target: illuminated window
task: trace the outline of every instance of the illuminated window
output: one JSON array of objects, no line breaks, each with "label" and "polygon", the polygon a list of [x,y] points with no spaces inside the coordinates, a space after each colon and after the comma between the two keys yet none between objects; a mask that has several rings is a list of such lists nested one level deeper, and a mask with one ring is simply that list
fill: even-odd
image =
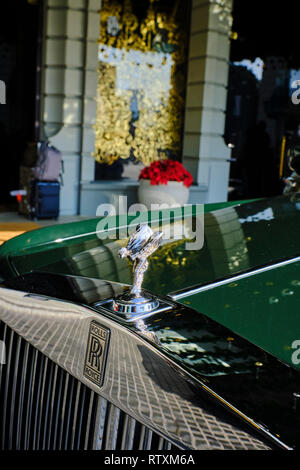
[{"label": "illuminated window", "polygon": [[100,16],[99,60],[95,158],[97,162],[111,164],[120,158],[140,161],[146,164],[161,158],[181,159],[182,134],[184,114],[186,76],[186,65],[188,2],[184,0],[171,1],[143,0],[119,0],[117,1],[104,1]]}]

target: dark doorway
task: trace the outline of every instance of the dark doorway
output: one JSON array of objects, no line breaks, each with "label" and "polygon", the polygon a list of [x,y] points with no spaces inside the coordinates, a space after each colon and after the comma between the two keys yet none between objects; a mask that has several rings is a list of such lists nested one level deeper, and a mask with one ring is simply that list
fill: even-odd
[{"label": "dark doorway", "polygon": [[19,183],[19,167],[23,156],[26,143],[35,140],[35,125],[36,81],[38,41],[38,29],[41,3],[36,0],[16,0],[1,3],[0,26],[0,80],[5,83],[6,95],[5,103],[0,105],[0,152],[1,160],[0,183],[0,210],[15,210],[15,200],[10,196],[9,192],[14,189],[18,189]]},{"label": "dark doorway", "polygon": [[296,141],[300,141],[299,131],[300,119],[300,105],[293,104],[292,97],[293,91],[292,86],[293,80],[300,79],[300,57],[298,36],[300,3],[289,0],[285,2],[269,2],[257,0],[234,0],[231,50],[225,135],[225,142],[232,147],[232,156],[229,199],[271,196],[282,193],[284,185],[283,181],[290,173],[287,163]]}]

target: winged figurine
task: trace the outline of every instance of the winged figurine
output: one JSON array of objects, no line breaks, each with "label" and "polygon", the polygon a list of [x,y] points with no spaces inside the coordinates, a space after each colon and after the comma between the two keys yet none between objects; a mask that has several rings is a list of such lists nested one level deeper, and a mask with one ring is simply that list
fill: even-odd
[{"label": "winged figurine", "polygon": [[161,239],[163,235],[162,231],[154,232],[147,224],[143,225],[139,224],[136,229],[136,232],[130,236],[127,246],[120,249],[119,252],[119,256],[123,258],[127,257],[134,261],[133,270],[133,283],[131,292],[136,298],[141,297],[141,288],[145,271],[147,270],[149,263],[147,259],[160,245]]}]

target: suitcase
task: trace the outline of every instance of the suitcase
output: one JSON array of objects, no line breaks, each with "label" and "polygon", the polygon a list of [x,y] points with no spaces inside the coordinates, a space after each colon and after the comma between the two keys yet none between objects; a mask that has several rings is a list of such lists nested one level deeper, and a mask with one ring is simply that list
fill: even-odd
[{"label": "suitcase", "polygon": [[61,175],[62,171],[62,157],[61,152],[47,141],[39,143],[37,152],[38,156],[35,166],[33,168],[33,175],[37,180],[44,181],[58,181]]},{"label": "suitcase", "polygon": [[52,218],[56,219],[59,214],[59,205],[60,183],[56,181],[43,181],[35,180],[31,182],[30,203],[30,216],[32,219],[45,218]]}]

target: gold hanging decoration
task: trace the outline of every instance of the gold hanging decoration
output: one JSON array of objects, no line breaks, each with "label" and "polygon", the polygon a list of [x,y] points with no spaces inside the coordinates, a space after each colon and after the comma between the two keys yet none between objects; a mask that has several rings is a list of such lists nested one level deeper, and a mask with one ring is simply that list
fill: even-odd
[{"label": "gold hanging decoration", "polygon": [[139,160],[148,165],[153,161],[171,156],[178,159],[181,148],[181,133],[183,124],[185,73],[183,65],[185,61],[185,33],[175,19],[179,1],[177,0],[170,16],[158,10],[158,0],[150,0],[146,17],[140,21],[133,12],[131,0],[104,0],[100,15],[99,59],[96,131],[95,158],[98,162],[111,164],[118,158]]}]

